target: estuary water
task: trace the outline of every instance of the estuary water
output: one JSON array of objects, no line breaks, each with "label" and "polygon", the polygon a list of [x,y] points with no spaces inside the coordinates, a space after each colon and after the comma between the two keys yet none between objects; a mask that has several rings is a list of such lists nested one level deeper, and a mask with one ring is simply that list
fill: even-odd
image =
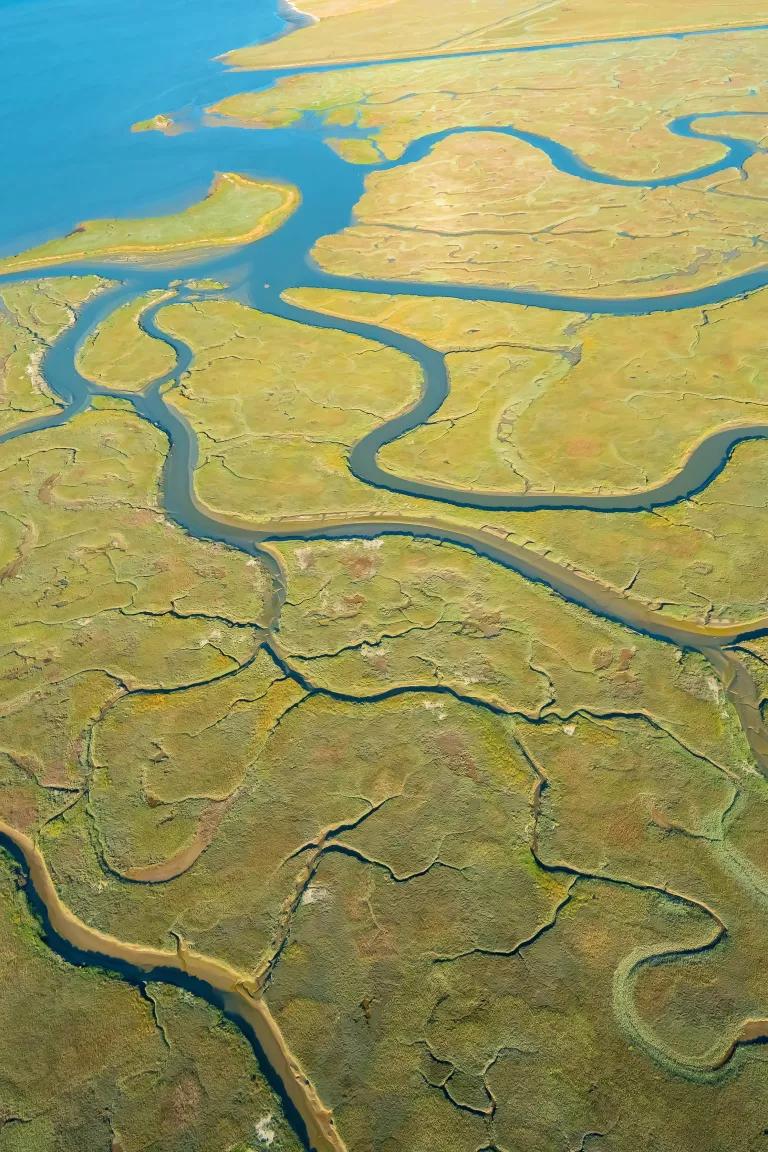
[{"label": "estuary water", "polygon": [[165,109],[196,108],[202,92],[210,92],[224,69],[213,57],[237,46],[277,36],[285,27],[271,0],[133,0],[131,4],[114,0],[0,0],[0,153],[5,158],[0,186],[0,254],[17,251],[68,230],[85,218],[165,212],[206,193],[216,161],[193,148],[180,167],[178,155],[155,134],[131,134],[131,124]]},{"label": "estuary water", "polygon": [[[33,146],[24,145],[18,170],[2,188],[8,211],[0,214],[7,250],[21,249],[19,217],[32,240],[67,230],[87,215],[141,215],[190,203],[204,195],[215,172],[229,170],[292,183],[303,193],[300,207],[277,232],[239,250],[169,267],[83,262],[53,268],[54,275],[99,273],[120,281],[120,287],[92,302],[45,357],[45,377],[67,407],[0,437],[5,440],[66,419],[89,404],[92,388],[75,369],[76,348],[120,301],[190,274],[221,279],[247,303],[304,326],[341,329],[394,347],[421,365],[423,392],[413,406],[366,435],[349,453],[349,470],[365,483],[441,503],[500,510],[585,509],[607,513],[641,510],[675,502],[704,487],[724,467],[736,443],[768,435],[768,424],[754,423],[715,432],[697,446],[676,474],[657,488],[626,495],[563,493],[486,493],[414,481],[385,472],[376,460],[381,447],[427,421],[443,403],[449,387],[443,357],[420,341],[368,323],[337,319],[281,299],[283,290],[297,285],[502,301],[589,314],[640,315],[706,305],[736,297],[768,283],[768,267],[691,291],[640,298],[583,298],[538,292],[526,286],[491,287],[359,279],[325,274],[310,258],[315,240],[348,225],[368,173],[418,161],[456,129],[431,134],[411,143],[400,158],[365,167],[347,163],[323,142],[329,130],[310,115],[288,128],[263,131],[231,127],[203,127],[175,136],[129,132],[134,120],[165,110],[199,119],[201,109],[226,93],[272,84],[274,73],[231,73],[208,57],[244,40],[274,37],[284,27],[270,1],[247,5],[228,0],[213,28],[208,5],[171,0],[127,14],[110,6],[100,14],[94,0],[13,0],[0,9],[6,27],[5,52],[12,32],[20,46],[5,78],[18,114],[4,118],[4,131],[18,131],[25,92]],[[548,584],[564,597],[636,629],[683,646],[719,648],[735,641],[740,631],[675,627],[636,605],[512,545],[449,530],[426,515],[419,523],[236,525],[213,516],[196,503],[193,478],[198,449],[191,428],[164,400],[161,387],[188,366],[190,351],[158,329],[152,309],[143,320],[148,331],[174,346],[177,368],[140,396],[129,397],[139,413],[165,431],[171,445],[165,472],[166,512],[190,533],[254,552],[269,538],[367,535],[397,531],[453,542]],[[553,166],[581,181],[652,188],[673,186],[720,171],[739,170],[759,145],[718,131],[718,120],[732,113],[727,106],[716,112],[668,119],[667,130],[683,138],[716,140],[723,146],[720,160],[663,177],[630,181],[593,169],[563,142],[508,126],[499,130],[546,154]],[[52,149],[46,161],[39,151],[44,138]],[[48,181],[35,180],[41,166],[47,169]],[[32,278],[39,273],[18,273],[11,280]],[[481,131],[468,124],[460,133]]]},{"label": "estuary water", "polygon": [[[230,284],[232,293],[255,307],[305,326],[342,329],[394,347],[420,364],[425,385],[416,403],[365,436],[350,452],[349,468],[362,482],[440,503],[499,510],[584,509],[608,513],[643,510],[683,499],[708,484],[727,462],[736,443],[768,435],[768,424],[752,423],[715,432],[698,445],[676,474],[657,488],[629,494],[477,492],[411,480],[385,472],[376,460],[381,447],[427,421],[443,403],[449,386],[442,356],[421,342],[370,323],[336,319],[282,300],[283,290],[297,285],[501,301],[588,314],[639,315],[707,305],[734,298],[768,283],[768,267],[691,291],[640,298],[584,298],[539,292],[524,286],[491,287],[376,280],[331,275],[318,268],[309,256],[316,239],[348,225],[368,173],[418,161],[456,129],[431,134],[411,143],[400,158],[365,167],[347,163],[323,142],[329,130],[311,115],[285,129],[203,128],[167,138],[156,132],[132,134],[129,126],[138,118],[169,110],[198,118],[201,109],[226,93],[272,84],[274,73],[231,73],[207,57],[236,43],[278,35],[282,26],[271,3],[226,3],[213,29],[209,10],[198,0],[188,6],[172,0],[151,8],[141,4],[136,20],[111,9],[97,18],[94,0],[53,1],[48,22],[41,20],[42,0],[16,0],[0,9],[4,21],[20,35],[27,67],[16,62],[8,74],[30,98],[31,137],[45,137],[58,151],[49,156],[48,183],[35,184],[38,150],[2,189],[9,211],[0,215],[7,249],[22,248],[14,221],[20,214],[33,240],[67,230],[86,215],[142,215],[192,202],[205,193],[215,172],[229,170],[292,183],[302,191],[301,206],[277,232],[233,253],[201,258],[174,268],[88,262],[55,267],[51,275],[99,273],[120,281],[120,287],[90,303],[45,358],[45,376],[67,407],[1,437],[6,439],[64,421],[89,403],[92,388],[75,369],[76,348],[120,301],[185,275],[210,276]],[[197,454],[194,433],[162,397],[164,378],[142,396],[129,397],[139,413],[165,431],[171,445],[165,473],[166,512],[189,532],[254,552],[267,539],[405,532],[455,542],[550,585],[561,595],[634,628],[681,645],[720,647],[735,640],[736,633],[704,635],[686,626],[673,631],[620,596],[610,604],[604,589],[576,581],[563,569],[494,540],[462,538],[431,520],[419,524],[253,525],[228,524],[196,505],[192,478]],[[723,146],[720,160],[663,177],[629,181],[592,168],[563,142],[520,130],[511,124],[499,130],[546,154],[553,166],[579,180],[603,184],[668,187],[720,171],[739,170],[759,145],[718,131],[718,121],[733,111],[725,107],[719,111],[668,119],[667,130],[683,138],[715,140]],[[190,351],[157,328],[153,310],[144,319],[148,331],[175,347],[177,377],[189,363]],[[50,105],[62,83],[74,94],[69,105]],[[52,84],[48,102],[30,97],[36,82]],[[92,67],[106,89],[102,100],[91,83]],[[54,77],[54,58],[60,59],[64,77]],[[471,134],[482,129],[468,124],[457,131]],[[28,279],[37,274],[19,273],[8,279]],[[87,119],[96,102],[95,121]]]},{"label": "estuary water", "polygon": [[[234,253],[171,268],[90,262],[57,267],[51,275],[101,273],[121,284],[83,308],[76,325],[53,346],[44,363],[45,378],[65,403],[64,412],[32,422],[0,440],[65,421],[89,403],[91,388],[74,366],[77,348],[98,323],[122,300],[189,275],[221,278],[247,303],[303,325],[343,329],[390,345],[420,363],[425,381],[415,405],[365,437],[350,451],[349,468],[361,481],[439,502],[420,519],[242,524],[216,517],[198,504],[192,483],[198,448],[190,425],[163,400],[162,388],[189,365],[189,350],[163,333],[152,308],[143,316],[145,330],[175,347],[177,368],[141,395],[130,397],[138,413],[164,430],[170,445],[162,483],[166,512],[189,532],[261,556],[264,541],[404,534],[456,544],[553,588],[560,596],[636,631],[706,655],[722,678],[763,770],[768,772],[768,745],[755,688],[727,648],[749,636],[768,631],[768,621],[723,627],[678,622],[520,546],[484,531],[449,527],[437,518],[440,503],[495,509],[588,508],[607,513],[639,510],[682,499],[711,481],[740,440],[768,435],[768,425],[754,424],[715,433],[695,449],[676,475],[658,489],[627,495],[480,493],[414,482],[386,473],[376,461],[380,447],[426,421],[446,398],[448,383],[441,355],[420,342],[374,325],[334,319],[283,301],[281,291],[299,285],[500,301],[589,314],[640,315],[718,303],[768,285],[768,268],[690,292],[631,299],[590,299],[537,292],[524,285],[481,287],[336,277],[320,271],[308,256],[317,238],[347,226],[369,169],[347,164],[322,142],[328,131],[312,116],[286,129],[262,131],[211,127],[171,137],[130,131],[131,123],[167,111],[196,120],[202,107],[233,92],[269,85],[275,75],[228,73],[211,58],[231,48],[279,34],[284,27],[271,0],[179,0],[144,0],[132,5],[93,0],[0,0],[0,143],[8,162],[0,190],[0,254],[15,252],[65,232],[87,217],[143,216],[174,211],[205,196],[215,172],[229,170],[294,183],[304,197],[298,210],[278,232]],[[718,132],[717,120],[731,111],[725,106],[719,113],[668,120],[667,129],[681,137],[716,139],[724,146],[721,160],[659,179],[629,182],[591,168],[564,143],[508,126],[499,130],[543,152],[555,167],[583,181],[649,187],[670,186],[727,169],[740,169],[757,145]],[[51,943],[73,962],[111,965],[129,980],[147,978],[99,940],[83,951],[47,924]],[[215,985],[164,968],[153,974],[221,1002]],[[449,131],[416,140],[399,160],[371,166],[380,170],[423,158]],[[241,1012],[233,1012],[259,1052],[265,1048]],[[31,853],[14,841],[28,868],[34,871]],[[291,1093],[278,1075],[278,1085],[290,1110]],[[305,1107],[300,1118],[306,1128],[313,1115]],[[39,272],[8,277],[34,280]]]}]

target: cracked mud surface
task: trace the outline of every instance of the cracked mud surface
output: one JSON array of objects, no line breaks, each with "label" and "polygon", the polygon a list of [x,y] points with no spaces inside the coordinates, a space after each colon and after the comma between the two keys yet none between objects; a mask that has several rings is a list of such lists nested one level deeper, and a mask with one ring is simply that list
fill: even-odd
[{"label": "cracked mud surface", "polygon": [[[764,30],[687,35],[733,17],[719,3],[680,6],[675,40],[638,5],[583,4],[578,29],[566,4],[446,6],[440,30],[406,0],[316,0],[320,23],[231,57],[233,63],[326,62],[261,87],[246,75],[191,126],[201,140],[278,141],[287,154],[306,145],[349,179],[351,219],[311,231],[319,195],[286,172],[218,177],[208,198],[180,212],[101,222],[3,261],[0,285],[0,911],[0,1148],[16,1152],[278,1152],[760,1152],[766,1142],[768,1002],[762,963],[768,934],[768,610],[763,542],[768,531],[768,423],[763,416],[765,284],[737,279],[763,270],[768,98],[760,89]],[[425,59],[345,69],[367,52],[386,13],[379,55]],[[506,49],[551,40],[589,44],[520,55]],[[745,3],[735,24],[759,23],[768,12]],[[141,126],[173,134],[178,125],[163,112]],[[473,289],[497,286],[500,299],[473,299]]]}]

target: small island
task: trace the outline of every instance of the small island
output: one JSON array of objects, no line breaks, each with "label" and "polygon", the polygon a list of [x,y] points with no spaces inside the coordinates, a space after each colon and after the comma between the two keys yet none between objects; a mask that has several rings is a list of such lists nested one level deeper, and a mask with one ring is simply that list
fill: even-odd
[{"label": "small island", "polygon": [[298,190],[291,186],[254,180],[235,173],[223,173],[216,177],[206,198],[185,209],[165,216],[133,220],[98,220],[85,222],[67,236],[53,240],[16,256],[0,259],[0,274],[69,263],[96,261],[135,261],[141,259],[163,259],[171,256],[183,260],[199,250],[213,250],[245,245],[277,229],[297,207],[301,197]]}]

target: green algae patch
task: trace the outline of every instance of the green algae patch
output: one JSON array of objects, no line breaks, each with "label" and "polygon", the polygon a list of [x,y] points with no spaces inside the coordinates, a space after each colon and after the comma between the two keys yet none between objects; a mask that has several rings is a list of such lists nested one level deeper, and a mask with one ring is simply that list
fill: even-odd
[{"label": "green algae patch", "polygon": [[41,928],[28,910],[26,896],[7,855],[0,853],[0,977],[4,989],[0,1010],[0,1118],[3,1152],[38,1152],[42,1149],[70,1152],[111,1148],[120,1152],[206,1152],[213,1147],[260,1147],[255,1138],[258,1126],[266,1122],[276,1149],[295,1152],[299,1147],[244,1038],[212,1007],[186,992],[153,982],[134,988],[104,970],[76,968],[59,959],[41,937]]},{"label": "green algae patch", "polygon": [[88,277],[66,277],[13,284],[0,285],[0,433],[5,432],[35,417],[56,412],[61,406],[50,390],[42,371],[43,358],[48,347],[74,323],[79,309],[94,295],[110,287],[109,282],[92,275]]},{"label": "green algae patch", "polygon": [[255,180],[233,173],[225,173],[217,176],[206,198],[181,211],[165,216],[133,220],[101,220],[85,222],[70,234],[18,255],[0,261],[0,273],[75,261],[100,260],[130,261],[192,256],[195,251],[245,245],[276,230],[295,209],[299,201],[299,192],[292,186]]},{"label": "green algae patch", "polygon": [[126,303],[114,311],[89,337],[77,353],[76,366],[85,377],[101,386],[127,391],[140,390],[157,378],[165,375],[172,370],[176,362],[175,352],[169,345],[149,335],[141,326],[141,317],[147,308],[161,300],[166,293],[152,292]]}]

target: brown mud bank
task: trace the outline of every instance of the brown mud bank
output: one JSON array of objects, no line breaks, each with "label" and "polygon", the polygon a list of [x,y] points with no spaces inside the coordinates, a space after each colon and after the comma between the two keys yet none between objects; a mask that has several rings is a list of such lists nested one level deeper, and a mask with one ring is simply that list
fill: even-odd
[{"label": "brown mud bank", "polygon": [[278,1026],[262,996],[251,993],[254,986],[252,978],[222,962],[195,952],[180,942],[175,952],[125,942],[88,926],[71,912],[60,899],[43,855],[30,837],[0,819],[0,844],[10,845],[23,860],[32,886],[53,931],[64,943],[93,962],[97,966],[106,959],[161,980],[163,971],[180,974],[215,994],[212,998],[253,1035],[273,1077],[304,1125],[311,1152],[346,1152],[346,1146],[336,1129],[332,1114],[322,1101],[296,1058],[288,1047]]}]

